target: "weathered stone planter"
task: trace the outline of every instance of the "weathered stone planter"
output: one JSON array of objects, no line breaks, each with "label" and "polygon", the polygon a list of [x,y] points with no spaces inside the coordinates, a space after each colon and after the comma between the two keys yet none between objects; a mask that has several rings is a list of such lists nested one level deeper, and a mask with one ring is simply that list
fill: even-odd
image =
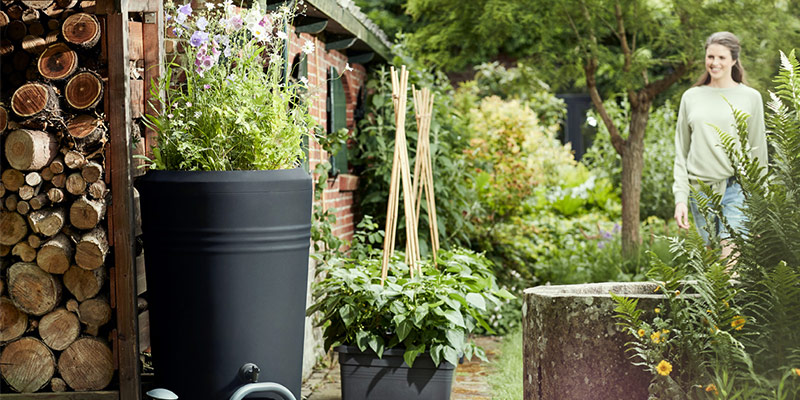
[{"label": "weathered stone planter", "polygon": [[525,399],[533,400],[596,399],[640,400],[647,399],[651,375],[639,367],[631,364],[623,345],[631,339],[617,324],[614,315],[615,302],[611,299],[609,292],[639,299],[639,307],[646,310],[655,308],[663,296],[654,293],[656,285],[649,283],[600,283],[592,284],[535,287],[524,291],[523,319],[524,385]]}]

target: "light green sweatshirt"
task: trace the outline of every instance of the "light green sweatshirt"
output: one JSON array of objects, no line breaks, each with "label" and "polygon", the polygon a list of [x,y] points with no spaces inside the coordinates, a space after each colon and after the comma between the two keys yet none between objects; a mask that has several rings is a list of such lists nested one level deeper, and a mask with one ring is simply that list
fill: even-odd
[{"label": "light green sweatshirt", "polygon": [[724,193],[726,179],[734,175],[734,169],[722,146],[719,134],[714,127],[737,137],[734,117],[731,106],[750,115],[747,121],[748,137],[752,155],[758,158],[762,166],[767,167],[767,149],[762,98],[759,92],[743,84],[729,88],[717,88],[706,86],[691,87],[683,94],[680,105],[675,138],[676,153],[674,164],[674,178],[673,191],[675,198],[675,204],[682,202],[687,204],[690,191],[690,180],[701,181],[712,186],[717,193]]}]

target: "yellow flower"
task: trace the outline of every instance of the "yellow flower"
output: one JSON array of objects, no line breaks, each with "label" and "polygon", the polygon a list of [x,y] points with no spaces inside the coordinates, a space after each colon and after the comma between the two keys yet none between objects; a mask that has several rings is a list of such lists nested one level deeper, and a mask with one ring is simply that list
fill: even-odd
[{"label": "yellow flower", "polygon": [[679,296],[680,295],[680,291],[678,290],[676,290],[675,293],[676,296]]},{"label": "yellow flower", "polygon": [[656,331],[652,333],[650,337],[653,342],[657,344],[661,342],[662,341],[661,336],[661,332]]},{"label": "yellow flower", "polygon": [[800,376],[800,368],[793,368],[792,371],[798,376]]},{"label": "yellow flower", "polygon": [[726,308],[729,308],[729,304],[728,301],[724,301],[724,304]]},{"label": "yellow flower", "polygon": [[660,308],[656,307],[654,310],[654,311],[656,314],[660,313],[661,309],[660,311]]},{"label": "yellow flower", "polygon": [[713,383],[706,386],[705,391],[708,392],[713,392],[713,393],[715,396],[719,394],[719,393],[716,386]]},{"label": "yellow flower", "polygon": [[663,361],[660,361],[656,368],[657,372],[661,375],[664,376],[668,376],[671,372],[673,368],[671,364],[667,361],[665,360],[661,360]]},{"label": "yellow flower", "polygon": [[667,329],[663,329],[662,332],[664,334],[668,334],[669,332],[669,330]]},{"label": "yellow flower", "polygon": [[639,336],[639,337],[643,337],[645,334],[645,330],[643,329],[639,329],[637,332]]},{"label": "yellow flower", "polygon": [[742,330],[743,326],[744,325],[746,321],[745,317],[740,316],[736,315],[738,316],[735,316],[731,323],[731,327],[738,331],[738,330]]},{"label": "yellow flower", "polygon": [[654,292],[658,292],[660,289],[661,288],[660,285],[658,286],[654,289]]}]

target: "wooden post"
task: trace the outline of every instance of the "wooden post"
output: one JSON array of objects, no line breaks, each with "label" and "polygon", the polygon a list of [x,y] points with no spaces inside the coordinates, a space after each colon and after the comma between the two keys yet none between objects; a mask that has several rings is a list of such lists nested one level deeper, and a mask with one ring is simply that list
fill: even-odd
[{"label": "wooden post", "polygon": [[138,325],[136,300],[133,223],[130,126],[131,122],[128,43],[128,0],[111,0],[103,3],[105,10],[98,5],[98,11],[106,13],[107,41],[107,48],[116,50],[108,53],[109,89],[109,123],[111,178],[113,205],[109,213],[115,223],[111,234],[114,243],[115,289],[110,295],[115,298],[117,312],[117,336],[116,355],[119,368],[120,400],[138,400],[142,398],[138,354]]},{"label": "wooden post", "polygon": [[[155,8],[144,13],[143,35],[144,59],[145,63],[144,80],[145,114],[148,115],[154,115],[160,112],[161,106],[157,98],[151,98],[151,91],[156,80],[163,76],[165,70],[163,60],[165,60],[164,27],[164,16],[163,1],[157,1],[153,3]],[[149,126],[145,128],[144,137],[144,152],[146,156],[152,157],[152,147],[156,145],[156,132]]]}]

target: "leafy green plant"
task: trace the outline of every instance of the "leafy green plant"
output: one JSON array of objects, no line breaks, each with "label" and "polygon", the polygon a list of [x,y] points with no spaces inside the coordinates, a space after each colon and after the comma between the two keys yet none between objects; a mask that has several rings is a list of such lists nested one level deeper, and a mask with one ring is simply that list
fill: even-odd
[{"label": "leafy green plant", "polygon": [[[768,138],[774,151],[768,173],[751,154],[747,129],[748,115],[734,110],[737,134],[721,134],[721,142],[734,167],[736,179],[742,186],[745,197],[743,212],[747,218],[744,231],[731,231],[737,251],[722,259],[717,237],[709,249],[695,232],[686,240],[674,240],[672,249],[685,260],[670,267],[654,263],[650,274],[664,289],[664,321],[631,318],[637,311],[630,301],[619,299],[621,321],[635,338],[634,330],[662,323],[673,327],[669,346],[661,353],[664,358],[670,357],[688,373],[671,375],[673,391],[691,398],[701,385],[711,385],[721,398],[774,399],[794,399],[800,395],[800,254],[800,215],[796,211],[800,206],[796,192],[800,169],[800,66],[793,52],[787,56],[781,52],[781,70],[776,80],[776,93],[771,94],[767,124],[772,133]],[[704,187],[697,206],[706,217],[718,216],[727,224],[721,210],[721,196]],[[632,347],[636,357],[652,368],[652,347],[641,344]],[[654,374],[654,389],[666,390],[664,379]],[[688,291],[694,292],[696,296],[677,295]]]},{"label": "leafy green plant", "polygon": [[307,102],[298,101],[303,90],[302,83],[284,83],[282,54],[287,38],[282,29],[284,22],[292,18],[292,10],[286,7],[264,15],[256,3],[251,10],[240,11],[228,0],[223,4],[207,3],[207,10],[193,11],[190,4],[177,7],[171,2],[167,2],[168,29],[185,51],[185,56],[166,63],[166,72],[153,89],[153,96],[160,99],[164,112],[158,115],[148,115],[147,119],[158,133],[158,144],[153,149],[152,168],[174,170],[259,170],[292,168],[303,158],[302,141],[313,125]]},{"label": "leafy green plant", "polygon": [[435,267],[431,260],[423,260],[423,274],[410,279],[408,267],[401,259],[402,254],[395,255],[390,264],[388,278],[383,286],[380,277],[381,266],[380,253],[359,261],[335,257],[319,269],[325,276],[314,288],[314,304],[308,309],[307,315],[321,312],[320,325],[324,326],[325,349],[342,344],[356,345],[363,351],[372,350],[380,357],[385,349],[398,347],[405,348],[404,359],[411,367],[417,356],[427,351],[437,365],[444,360],[456,365],[461,354],[470,360],[473,355],[485,360],[484,352],[468,340],[468,335],[479,325],[487,327],[484,320],[488,307],[499,302],[499,298],[511,298],[511,294],[497,287],[487,259],[465,248],[451,251],[441,251]]}]

